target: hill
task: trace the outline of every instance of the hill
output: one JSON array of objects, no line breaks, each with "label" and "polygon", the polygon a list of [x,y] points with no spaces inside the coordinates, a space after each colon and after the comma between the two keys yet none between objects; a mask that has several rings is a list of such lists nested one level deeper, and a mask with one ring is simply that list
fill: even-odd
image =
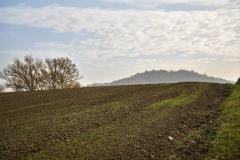
[{"label": "hill", "polygon": [[[237,133],[239,123],[233,124],[234,120],[238,120],[239,106],[239,95],[240,89],[236,90],[231,86],[226,84],[187,82],[189,83],[159,84],[138,85],[103,87],[92,87],[76,89],[69,89],[14,93],[0,93],[0,159],[116,159],[161,159],[180,158],[201,159],[207,156],[222,157],[215,152],[226,153],[227,159],[233,159],[239,156],[239,148],[234,144],[238,142],[239,137]],[[231,95],[224,104],[233,112],[235,117],[228,117],[218,120],[221,115],[228,116],[230,112],[220,107],[222,103],[229,95]],[[226,124],[231,118],[231,125],[225,125],[226,130],[221,132],[217,139],[222,141],[213,142],[219,132],[219,124],[223,123]],[[226,132],[230,132],[227,136],[232,135],[231,139],[223,140]],[[227,146],[226,152],[221,151]],[[232,107],[228,107],[230,103]],[[235,128],[236,132],[232,132]],[[231,142],[231,146],[227,145]]]},{"label": "hill", "polygon": [[100,84],[102,83],[90,85],[91,86],[105,86],[124,85],[144,84],[148,84],[167,83],[188,82],[202,82],[221,83],[234,83],[234,82],[227,80],[219,78],[215,78],[211,76],[207,76],[206,74],[200,74],[196,72],[192,71],[182,70],[175,71],[157,70],[153,70],[151,71],[147,71],[140,73],[138,73],[129,77],[114,81],[110,83],[108,83]]}]

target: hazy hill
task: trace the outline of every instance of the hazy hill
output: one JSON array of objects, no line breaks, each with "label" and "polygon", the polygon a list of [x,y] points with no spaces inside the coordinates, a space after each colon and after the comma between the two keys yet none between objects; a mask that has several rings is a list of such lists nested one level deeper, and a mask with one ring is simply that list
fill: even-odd
[{"label": "hazy hill", "polygon": [[159,70],[154,70],[150,71],[146,71],[141,73],[138,73],[129,77],[114,81],[110,83],[98,84],[93,84],[93,86],[101,86],[124,85],[143,84],[147,84],[166,83],[185,82],[191,81],[196,82],[204,82],[223,83],[234,83],[233,81],[229,81],[224,79],[212,77],[213,76],[208,76],[205,74],[200,74],[196,72],[192,71],[184,70],[173,71]]}]

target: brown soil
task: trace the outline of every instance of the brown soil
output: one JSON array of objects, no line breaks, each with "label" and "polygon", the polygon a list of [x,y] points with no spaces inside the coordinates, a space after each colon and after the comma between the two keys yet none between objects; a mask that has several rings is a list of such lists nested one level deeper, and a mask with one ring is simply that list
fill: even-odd
[{"label": "brown soil", "polygon": [[[216,120],[220,113],[220,105],[223,101],[231,92],[230,88],[224,84],[202,83],[193,83],[187,83],[143,85],[85,88],[60,90],[0,94],[0,159],[111,159],[182,159],[186,158],[193,159],[201,159],[205,157],[211,147],[211,140],[215,137],[218,126]],[[168,103],[156,109],[148,109],[153,104],[176,98],[184,94],[189,95],[194,94],[196,90],[204,90],[194,100],[188,103],[184,101],[179,102],[171,108],[171,104]]]}]

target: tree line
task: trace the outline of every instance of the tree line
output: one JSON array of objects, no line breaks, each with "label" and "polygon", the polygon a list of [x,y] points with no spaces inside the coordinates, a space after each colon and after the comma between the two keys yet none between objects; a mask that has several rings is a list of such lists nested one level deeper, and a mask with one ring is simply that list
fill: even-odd
[{"label": "tree line", "polygon": [[80,74],[76,66],[68,57],[64,58],[52,58],[54,59],[46,58],[45,61],[28,55],[25,56],[23,61],[21,61],[17,58],[15,58],[13,63],[4,68],[0,73],[0,78],[5,80],[7,82],[0,86],[0,90],[4,90],[4,88],[10,88],[17,92],[21,91],[25,91],[46,90],[53,89],[76,88],[80,87],[79,79],[83,78]]},{"label": "tree line", "polygon": [[201,74],[192,70],[191,71],[187,70],[183,70],[183,69],[175,71],[171,70],[169,71],[159,69],[161,70],[156,70],[146,71],[141,73],[137,73],[134,75],[108,83],[95,83],[88,86],[106,86],[125,85],[145,84],[170,83],[185,82],[203,82],[222,83],[234,83],[233,81],[229,81],[221,78],[217,78],[210,76],[206,74]]}]

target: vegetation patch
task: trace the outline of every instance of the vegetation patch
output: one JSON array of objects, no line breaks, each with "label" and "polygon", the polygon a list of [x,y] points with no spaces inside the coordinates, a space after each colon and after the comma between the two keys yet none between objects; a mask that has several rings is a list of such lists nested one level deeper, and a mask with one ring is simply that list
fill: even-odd
[{"label": "vegetation patch", "polygon": [[200,83],[199,85],[194,88],[194,90],[192,90],[184,89],[179,96],[178,96],[171,98],[155,103],[152,104],[145,109],[145,112],[150,112],[152,115],[154,111],[155,112],[157,111],[155,110],[165,106],[165,108],[155,116],[151,117],[147,122],[147,126],[149,126],[153,123],[162,118],[168,115],[175,107],[180,106],[187,105],[196,100],[207,88],[208,84],[206,83]]},{"label": "vegetation patch", "polygon": [[207,88],[207,84],[205,83],[202,84],[204,85],[201,85],[195,88],[193,92],[188,90],[183,90],[182,94],[176,97],[168,99],[155,103],[154,103],[147,107],[147,109],[158,109],[159,107],[166,106],[174,107],[182,105],[186,105],[192,102],[201,95],[201,93]]},{"label": "vegetation patch", "polygon": [[178,143],[179,147],[182,147],[185,143],[190,141],[194,142],[194,139],[202,134],[201,133],[199,130],[195,130],[197,131],[193,131],[190,133],[184,138],[180,141]]},{"label": "vegetation patch", "polygon": [[211,151],[212,157],[219,159],[240,159],[240,107],[240,86],[236,85],[232,86],[234,90],[232,94],[225,100],[221,107],[222,109],[222,113],[219,119],[221,124],[221,127],[217,134],[217,138],[214,140],[213,144],[213,148]]}]

